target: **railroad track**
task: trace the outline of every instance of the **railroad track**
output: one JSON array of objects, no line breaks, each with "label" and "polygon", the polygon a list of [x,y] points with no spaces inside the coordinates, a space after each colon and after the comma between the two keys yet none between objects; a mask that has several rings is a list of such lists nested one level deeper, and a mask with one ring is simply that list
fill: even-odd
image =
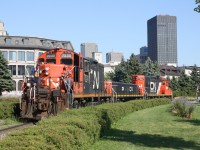
[{"label": "railroad track", "polygon": [[7,134],[13,131],[18,130],[31,126],[35,125],[35,124],[31,122],[32,123],[24,123],[19,125],[13,126],[3,129],[0,130],[0,140],[4,138],[4,136],[5,138]]}]

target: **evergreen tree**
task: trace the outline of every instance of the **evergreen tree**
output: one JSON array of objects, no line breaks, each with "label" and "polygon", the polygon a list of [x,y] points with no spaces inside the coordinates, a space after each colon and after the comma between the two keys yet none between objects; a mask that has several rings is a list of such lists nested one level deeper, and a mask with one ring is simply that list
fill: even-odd
[{"label": "evergreen tree", "polygon": [[174,91],[177,91],[179,88],[178,80],[173,76],[173,77],[170,81],[170,85],[169,83],[170,88]]},{"label": "evergreen tree", "polygon": [[131,54],[130,58],[127,62],[127,74],[128,72],[127,81],[128,83],[132,83],[132,75],[142,74],[141,73],[141,66],[138,59],[137,58],[134,54]]},{"label": "evergreen tree", "polygon": [[114,72],[110,71],[107,73],[106,73],[104,78],[107,82],[109,80],[113,80],[114,76],[115,76]]},{"label": "evergreen tree", "polygon": [[180,95],[185,96],[191,95],[191,84],[192,86],[191,81],[190,77],[187,76],[184,72],[185,71],[182,71],[180,76],[178,80],[179,90]]},{"label": "evergreen tree", "polygon": [[192,89],[195,93],[198,88],[199,90],[200,84],[200,74],[197,69],[197,67],[198,66],[194,65],[191,75],[192,85]]},{"label": "evergreen tree", "polygon": [[160,67],[157,61],[153,63],[153,74],[156,75],[160,76]]},{"label": "evergreen tree", "polygon": [[120,82],[127,82],[128,71],[127,70],[128,66],[127,68],[127,63],[124,59],[123,57],[122,60],[120,64],[115,67],[115,70],[114,75],[115,73],[113,80],[113,81]]},{"label": "evergreen tree", "polygon": [[8,65],[7,65],[8,63],[6,59],[4,57],[0,51],[0,94],[1,96],[3,91],[8,91],[8,92],[12,90],[13,90],[13,82],[11,78],[11,76],[9,72]]},{"label": "evergreen tree", "polygon": [[144,65],[143,72],[141,73],[145,75],[148,74],[160,75],[160,70],[158,62],[156,62],[150,61],[152,60],[148,57]]}]

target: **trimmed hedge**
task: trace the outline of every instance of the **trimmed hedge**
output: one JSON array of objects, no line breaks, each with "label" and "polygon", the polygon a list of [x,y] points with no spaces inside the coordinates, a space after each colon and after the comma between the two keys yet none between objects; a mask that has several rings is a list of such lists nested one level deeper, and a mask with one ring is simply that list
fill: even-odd
[{"label": "trimmed hedge", "polygon": [[164,104],[170,104],[170,99],[163,99],[143,100],[139,100],[131,101],[123,103],[113,103],[105,104],[83,108],[77,110],[73,110],[65,111],[61,113],[55,117],[51,117],[48,119],[40,121],[36,126],[25,129],[11,134],[2,140],[0,142],[0,149],[9,149],[22,150],[31,149],[35,150],[42,149],[48,149],[55,150],[53,149],[82,150],[88,149],[94,142],[98,140],[100,136],[104,135],[105,132],[110,129],[112,123],[116,122],[127,114],[135,111]]},{"label": "trimmed hedge", "polygon": [[19,101],[13,100],[0,100],[0,119],[13,118],[19,115]]}]

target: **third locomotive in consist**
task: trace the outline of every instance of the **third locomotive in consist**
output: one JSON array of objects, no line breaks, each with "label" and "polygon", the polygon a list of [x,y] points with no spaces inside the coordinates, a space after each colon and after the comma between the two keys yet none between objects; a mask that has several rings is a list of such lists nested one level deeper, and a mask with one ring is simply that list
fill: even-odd
[{"label": "third locomotive in consist", "polygon": [[95,59],[89,58],[84,58],[79,52],[79,54],[73,51],[60,48],[56,48],[48,51],[39,56],[37,64],[34,75],[34,77],[24,77],[23,92],[21,102],[21,117],[24,118],[40,119],[45,116],[52,114],[56,115],[58,112],[69,108],[83,106],[90,104],[102,102],[107,101],[123,101],[136,99],[141,98],[145,99],[153,97],[170,97],[172,94],[172,92],[168,85],[168,83],[166,79],[155,76],[133,75],[132,78],[132,83],[126,83],[107,81],[104,80],[104,66],[96,61]]}]

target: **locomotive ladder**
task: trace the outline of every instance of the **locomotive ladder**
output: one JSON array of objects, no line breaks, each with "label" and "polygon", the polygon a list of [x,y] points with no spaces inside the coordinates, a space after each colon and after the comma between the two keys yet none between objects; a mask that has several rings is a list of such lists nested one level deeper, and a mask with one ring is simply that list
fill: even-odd
[{"label": "locomotive ladder", "polygon": [[112,102],[118,101],[117,100],[117,93],[112,87],[112,97],[111,98]]}]

